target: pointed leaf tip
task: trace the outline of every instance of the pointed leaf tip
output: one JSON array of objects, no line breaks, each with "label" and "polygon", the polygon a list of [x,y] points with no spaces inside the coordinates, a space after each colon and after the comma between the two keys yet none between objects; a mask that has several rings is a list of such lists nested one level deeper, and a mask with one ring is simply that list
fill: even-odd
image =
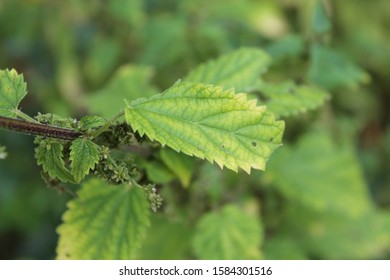
[{"label": "pointed leaf tip", "polygon": [[27,94],[26,89],[26,83],[24,82],[23,75],[18,74],[15,69],[7,70],[0,70],[0,115],[7,117],[17,117],[15,112],[18,108],[19,104],[26,94]]},{"label": "pointed leaf tip", "polygon": [[142,135],[146,134],[150,139],[160,142],[163,146],[167,145],[176,151],[217,163],[221,168],[224,166],[236,172],[239,167],[249,173],[251,168],[265,170],[266,161],[275,149],[280,146],[284,129],[284,122],[275,120],[274,114],[268,112],[264,106],[259,107],[244,94],[235,94],[233,90],[224,90],[217,86],[186,82],[177,82],[162,94],[156,95],[148,99],[139,99],[130,103],[126,110],[126,121],[137,131]]},{"label": "pointed leaf tip", "polygon": [[71,170],[72,174],[77,182],[79,182],[88,174],[90,170],[95,168],[95,164],[99,161],[100,156],[99,155],[99,146],[91,141],[86,139],[78,138],[72,142],[70,149]]}]

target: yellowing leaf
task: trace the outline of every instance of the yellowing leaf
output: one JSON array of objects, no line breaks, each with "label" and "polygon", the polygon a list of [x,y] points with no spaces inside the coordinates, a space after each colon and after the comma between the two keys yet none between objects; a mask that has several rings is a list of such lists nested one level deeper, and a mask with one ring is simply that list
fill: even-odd
[{"label": "yellowing leaf", "polygon": [[73,200],[68,204],[68,208],[63,217],[64,222],[57,230],[60,236],[57,252],[57,259],[129,259],[134,258],[137,250],[149,224],[149,216],[150,212],[148,203],[144,192],[139,188],[126,185],[114,186],[109,186],[105,182],[94,179],[85,183],[78,193],[78,198]]},{"label": "yellowing leaf", "polygon": [[20,102],[25,97],[26,93],[26,83],[24,82],[23,75],[19,75],[14,69],[10,70],[1,70],[0,73],[0,115],[8,117],[16,117],[15,110],[17,110]]},{"label": "yellowing leaf", "polygon": [[178,82],[162,94],[156,95],[148,99],[139,99],[132,102],[128,105],[125,111],[127,123],[131,125],[133,129],[142,135],[146,134],[150,138],[170,147],[176,151],[206,159],[211,162],[215,161],[221,168],[224,166],[235,171],[241,168],[249,173],[251,168],[264,170],[268,158],[275,149],[280,146],[285,122],[275,120],[274,115],[266,111],[266,106],[256,106],[256,100],[247,100],[246,94],[235,94],[233,90],[224,90],[220,87],[196,83]]}]

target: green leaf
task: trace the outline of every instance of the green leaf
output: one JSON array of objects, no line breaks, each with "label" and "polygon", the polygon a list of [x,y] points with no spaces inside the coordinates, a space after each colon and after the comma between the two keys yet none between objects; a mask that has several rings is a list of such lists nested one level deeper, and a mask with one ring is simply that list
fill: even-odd
[{"label": "green leaf", "polygon": [[141,189],[127,185],[113,186],[109,186],[105,182],[94,179],[84,184],[78,192],[78,198],[73,200],[68,203],[68,208],[63,217],[64,222],[57,230],[60,236],[57,251],[57,259],[129,259],[134,258],[138,248],[150,223],[149,220],[150,209],[144,193]]},{"label": "green leaf", "polygon": [[213,206],[219,205],[231,183],[233,183],[226,178],[226,173],[221,171],[217,166],[213,165],[206,164],[202,164],[197,170],[196,175],[196,179],[191,185],[191,189],[196,190],[203,196],[202,201],[208,201],[209,204]]},{"label": "green leaf", "polygon": [[81,119],[79,124],[81,130],[86,130],[100,127],[106,124],[107,122],[104,118],[97,116],[86,116],[82,118]]},{"label": "green leaf", "polygon": [[145,168],[147,175],[148,179],[153,182],[158,184],[162,184],[171,182],[175,177],[173,173],[165,166],[160,162],[155,160],[155,161],[146,162],[143,164]]},{"label": "green leaf", "polygon": [[329,31],[331,27],[331,23],[327,16],[325,12],[325,8],[321,2],[321,0],[317,0],[315,5],[312,25],[313,25],[314,32],[319,33],[324,33]]},{"label": "green leaf", "polygon": [[309,68],[308,77],[309,79],[327,89],[331,90],[340,87],[348,87],[352,88],[356,87],[361,83],[369,83],[370,77],[367,72],[360,68],[347,57],[341,53],[330,48],[319,45],[314,45],[311,49],[311,63]]},{"label": "green leaf", "polygon": [[328,134],[316,131],[302,137],[299,141],[297,145],[293,147],[285,146],[275,154],[270,161],[267,172],[264,175],[268,181],[272,183],[286,198],[297,203],[302,204],[309,208],[319,211],[337,213],[348,216],[355,216],[365,212],[372,207],[372,205],[367,192],[367,188],[357,159],[352,148],[348,144],[337,149]]},{"label": "green leaf", "polygon": [[19,75],[14,69],[10,70],[6,69],[7,70],[0,70],[0,115],[14,118],[18,115],[14,112],[18,109],[19,104],[26,94],[26,83],[24,82],[23,75]]},{"label": "green leaf", "polygon": [[126,120],[141,136],[145,134],[151,139],[160,142],[163,146],[167,145],[176,151],[206,159],[211,162],[215,161],[221,168],[224,166],[235,171],[240,167],[249,174],[251,167],[257,169],[264,170],[267,160],[274,150],[280,145],[284,128],[284,122],[275,120],[274,115],[266,111],[264,106],[258,107],[255,100],[248,101],[245,94],[235,94],[233,90],[224,90],[220,87],[196,83],[178,82],[162,94],[153,96],[149,99],[139,99],[129,103],[125,111]]},{"label": "green leaf", "polygon": [[193,82],[198,82],[206,84],[212,84],[222,86],[225,88],[235,88],[236,92],[245,92],[253,90],[260,84],[260,75],[266,71],[270,63],[270,58],[266,53],[261,50],[253,48],[242,48],[234,52],[223,56],[222,56],[215,60],[206,63],[199,66],[188,74],[185,79],[186,81]]},{"label": "green leaf", "polygon": [[91,141],[86,139],[78,138],[72,142],[70,149],[71,171],[76,181],[79,182],[89,173],[90,169],[94,170],[95,164],[100,160],[99,150],[99,146]]},{"label": "green leaf", "polygon": [[304,45],[303,38],[295,33],[290,35],[286,35],[279,39],[270,43],[266,48],[267,53],[269,53],[272,57],[273,61],[282,61],[283,59],[297,57],[303,53],[304,49]]},{"label": "green leaf", "polygon": [[35,156],[37,160],[38,165],[42,165],[44,171],[49,174],[49,176],[53,178],[57,178],[63,182],[69,182],[74,183],[74,178],[66,167],[64,163],[63,156],[63,145],[58,141],[48,138],[43,140],[36,140],[36,143],[38,143],[38,146],[35,150]]},{"label": "green leaf", "polygon": [[188,187],[190,183],[195,164],[194,160],[186,155],[180,154],[170,149],[167,148],[160,150],[160,155],[161,159],[164,163],[170,170],[170,171],[174,173],[180,181],[183,187]]},{"label": "green leaf", "polygon": [[141,249],[137,255],[137,259],[148,260],[181,260],[189,258],[191,250],[191,242],[193,234],[193,228],[180,221],[172,220],[160,213],[157,213],[152,216],[151,226],[147,231],[146,237],[142,244]]},{"label": "green leaf", "polygon": [[110,118],[118,112],[118,108],[122,107],[124,98],[130,99],[134,99],[142,97],[149,97],[158,92],[155,88],[150,85],[150,81],[152,74],[152,72],[150,68],[144,66],[126,65],[118,69],[113,76],[103,88],[95,92],[90,93],[87,98],[89,109],[94,113],[106,118]]},{"label": "green leaf", "polygon": [[199,259],[219,259],[223,260],[238,259],[258,259],[261,257],[260,248],[263,234],[261,225],[259,219],[246,213],[233,204],[224,206],[219,212],[212,212],[203,216],[197,225],[193,242],[193,248],[196,255]]},{"label": "green leaf", "polygon": [[267,98],[266,104],[268,109],[278,117],[282,117],[306,112],[308,110],[316,109],[322,105],[330,96],[327,92],[316,87],[305,85],[297,86],[292,81],[276,84],[264,84],[261,88],[262,92]]}]

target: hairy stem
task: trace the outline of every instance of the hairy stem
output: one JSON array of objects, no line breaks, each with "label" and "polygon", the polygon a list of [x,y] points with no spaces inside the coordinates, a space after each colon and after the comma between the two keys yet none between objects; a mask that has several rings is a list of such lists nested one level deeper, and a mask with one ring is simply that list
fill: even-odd
[{"label": "hairy stem", "polygon": [[0,116],[0,128],[11,130],[33,135],[36,135],[65,140],[72,140],[82,135],[82,133],[76,131],[71,129],[63,128],[29,121],[11,118]]}]

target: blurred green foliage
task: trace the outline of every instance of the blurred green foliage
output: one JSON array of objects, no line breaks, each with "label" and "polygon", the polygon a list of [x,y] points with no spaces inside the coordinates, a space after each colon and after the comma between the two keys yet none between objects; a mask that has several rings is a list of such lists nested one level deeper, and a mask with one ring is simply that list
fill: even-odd
[{"label": "blurred green foliage", "polygon": [[[332,97],[321,109],[287,117],[284,145],[270,160],[266,172],[253,172],[250,176],[241,172],[237,174],[183,155],[173,155],[169,149],[135,160],[146,169],[149,179],[158,183],[158,189],[164,199],[163,209],[152,215],[151,223],[137,253],[129,247],[135,258],[150,259],[235,258],[302,259],[390,259],[390,59],[390,11],[386,0],[367,1],[229,0],[168,0],[96,1],[2,0],[0,4],[0,68],[15,68],[28,82],[29,94],[22,104],[23,110],[31,115],[50,112],[64,116],[81,117],[91,112],[108,118],[123,107],[123,100],[149,96],[163,90],[185,76],[198,64],[243,46],[263,48],[273,57],[273,63],[264,80],[273,84],[292,79],[297,85],[303,82],[328,90]],[[64,189],[46,190],[35,161],[32,138],[1,130],[0,144],[7,147],[7,158],[0,161],[0,259],[53,259],[58,238],[55,228],[60,224],[66,201],[72,198]],[[215,237],[214,252],[207,244],[207,239]],[[254,92],[252,96],[267,97],[266,93]],[[71,192],[79,186],[68,185]]]}]

